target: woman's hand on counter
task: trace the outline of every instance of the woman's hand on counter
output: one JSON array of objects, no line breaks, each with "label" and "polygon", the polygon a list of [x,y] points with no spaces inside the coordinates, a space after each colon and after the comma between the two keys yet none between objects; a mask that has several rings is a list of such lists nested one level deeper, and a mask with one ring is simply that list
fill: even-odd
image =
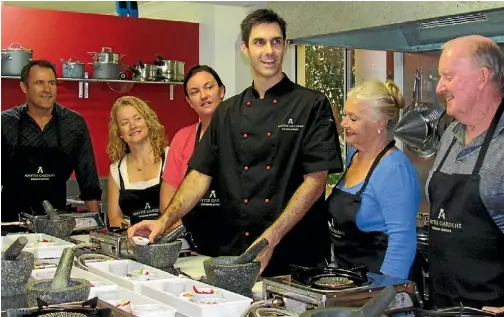
[{"label": "woman's hand on counter", "polygon": [[128,240],[133,244],[135,243],[132,239],[133,236],[139,236],[149,238],[151,244],[153,243],[157,236],[158,236],[165,231],[165,223],[159,219],[157,220],[145,220],[132,226],[128,230]]}]

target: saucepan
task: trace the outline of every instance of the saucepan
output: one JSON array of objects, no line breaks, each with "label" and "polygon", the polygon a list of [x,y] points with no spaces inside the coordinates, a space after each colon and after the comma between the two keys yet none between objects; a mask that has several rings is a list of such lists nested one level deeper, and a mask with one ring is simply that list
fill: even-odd
[{"label": "saucepan", "polygon": [[23,67],[29,63],[32,59],[33,50],[24,48],[20,43],[15,42],[10,44],[6,49],[1,49],[1,75],[6,76],[20,76]]}]

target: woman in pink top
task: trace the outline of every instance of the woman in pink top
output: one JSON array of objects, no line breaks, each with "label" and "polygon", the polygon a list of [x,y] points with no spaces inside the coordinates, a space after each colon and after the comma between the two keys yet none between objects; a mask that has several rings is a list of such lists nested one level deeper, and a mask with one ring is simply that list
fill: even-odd
[{"label": "woman in pink top", "polygon": [[[170,145],[167,162],[162,177],[160,200],[161,213],[164,212],[188,172],[188,162],[192,155],[195,148],[208,127],[214,112],[225,96],[225,87],[216,71],[206,65],[197,65],[188,72],[184,80],[184,90],[188,104],[195,110],[199,117],[199,122],[183,128],[176,133]],[[210,186],[209,190],[196,207],[171,228],[179,226],[182,222],[191,234],[199,253],[210,256],[216,256],[215,251],[212,245],[220,245],[212,241],[215,237],[215,228],[211,224],[217,221],[217,215],[219,204],[217,189]],[[210,234],[213,239],[208,239]]]}]

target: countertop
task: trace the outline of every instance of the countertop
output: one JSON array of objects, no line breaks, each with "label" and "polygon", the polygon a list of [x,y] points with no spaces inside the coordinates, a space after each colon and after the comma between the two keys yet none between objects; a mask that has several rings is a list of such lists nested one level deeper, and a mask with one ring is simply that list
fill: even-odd
[{"label": "countertop", "polygon": [[[193,256],[179,258],[175,264],[175,267],[181,270],[181,271],[195,279],[199,280],[203,276],[205,276],[203,261],[209,257],[197,255]],[[1,297],[1,311],[4,311],[8,309],[23,308],[27,306],[25,295],[17,295],[19,296]],[[253,291],[254,301],[262,299],[262,282],[260,281],[254,285]],[[79,235],[71,237],[77,240],[84,242],[89,242],[89,235]],[[43,261],[49,263],[58,263],[60,259],[47,259]]]}]

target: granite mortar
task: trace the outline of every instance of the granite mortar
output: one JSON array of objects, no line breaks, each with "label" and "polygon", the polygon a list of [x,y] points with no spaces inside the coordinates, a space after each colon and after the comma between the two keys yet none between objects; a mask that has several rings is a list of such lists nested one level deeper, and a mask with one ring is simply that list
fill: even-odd
[{"label": "granite mortar", "polygon": [[172,267],[178,259],[182,246],[182,242],[178,240],[168,243],[155,244],[139,245],[135,245],[132,247],[134,255],[136,260],[141,263],[152,267],[160,269],[164,269]]},{"label": "granite mortar", "polygon": [[91,286],[89,280],[79,279],[70,279],[68,283],[68,287],[60,289],[51,289],[52,279],[45,279],[28,283],[25,287],[27,302],[29,307],[37,307],[37,297],[45,301],[50,305],[74,302],[79,302],[87,300],[89,296]]},{"label": "granite mortar", "polygon": [[75,218],[67,216],[60,216],[60,220],[51,220],[43,218],[38,218],[40,219],[35,220],[35,231],[38,233],[42,233],[50,235],[59,238],[68,238],[71,234],[76,225],[76,221]]},{"label": "granite mortar", "polygon": [[24,287],[27,282],[34,267],[34,255],[28,252],[22,251],[19,255],[16,260],[7,260],[3,259],[4,252],[2,252],[1,269],[1,297],[14,296],[24,294]]},{"label": "granite mortar", "polygon": [[231,264],[236,257],[234,256],[222,256],[220,257],[206,259],[203,263],[207,282],[217,287],[222,288],[235,293],[250,297],[253,288],[259,276],[260,268],[260,261],[254,261],[250,263],[242,264]]}]

